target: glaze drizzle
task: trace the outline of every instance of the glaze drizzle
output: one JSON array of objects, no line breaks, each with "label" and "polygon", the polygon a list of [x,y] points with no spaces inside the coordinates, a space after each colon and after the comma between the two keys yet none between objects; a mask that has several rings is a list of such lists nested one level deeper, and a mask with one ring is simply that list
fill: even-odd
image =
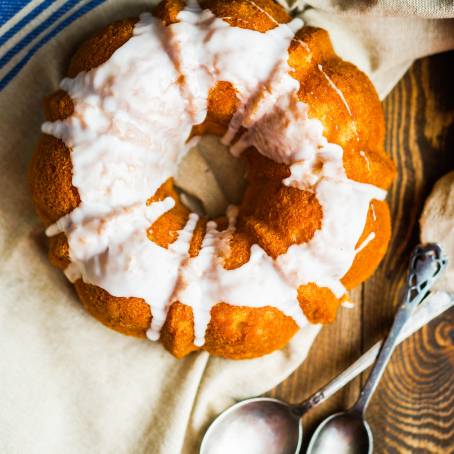
[{"label": "glaze drizzle", "polygon": [[[297,287],[312,282],[331,289],[338,298],[346,292],[340,281],[350,267],[358,250],[356,246],[364,227],[371,199],[384,199],[386,193],[382,189],[347,179],[342,161],[343,148],[326,140],[320,120],[308,118],[308,106],[297,99],[298,82],[289,75],[288,46],[302,23],[298,18],[264,33],[231,26],[192,0],[178,16],[179,22],[166,27],[150,14],[143,14],[135,27],[133,36],[101,66],[60,83],[74,101],[74,114],[66,120],[45,123],[41,130],[63,140],[70,149],[73,168],[73,185],[78,189],[81,201],[77,208],[48,228],[48,236],[64,232],[68,240],[71,263],[65,272],[71,282],[80,279],[103,288],[114,296],[143,298],[150,306],[153,315],[148,337],[157,340],[170,306],[176,300],[191,307],[194,314],[195,345],[202,346],[212,307],[221,301],[234,305],[255,307],[274,306],[302,326],[308,323],[298,303]],[[229,254],[229,240],[235,228],[237,208],[228,209],[229,228],[222,232],[210,221],[198,257],[189,257],[188,249],[199,216],[192,213],[177,240],[166,249],[150,241],[147,236],[148,227],[174,205],[170,198],[147,205],[147,201],[165,180],[175,175],[180,161],[197,140],[186,141],[193,126],[206,118],[208,91],[219,81],[230,81],[237,91],[240,105],[223,140],[229,145],[242,127],[247,130],[230,149],[235,156],[252,145],[266,157],[289,166],[291,174],[283,183],[304,190],[314,191],[323,211],[322,226],[308,243],[292,245],[285,254],[273,259],[258,245],[252,245],[250,260],[239,268],[226,271],[222,259]]]}]

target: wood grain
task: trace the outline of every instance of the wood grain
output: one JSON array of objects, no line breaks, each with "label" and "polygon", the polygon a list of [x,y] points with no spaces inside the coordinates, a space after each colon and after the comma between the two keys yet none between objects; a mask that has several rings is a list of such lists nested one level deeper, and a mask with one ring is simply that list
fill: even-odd
[{"label": "wood grain", "polygon": [[[336,323],[323,329],[304,364],[269,394],[293,402],[299,402],[344,369],[384,334],[390,325],[401,290],[411,249],[418,241],[418,221],[424,201],[436,180],[454,168],[454,85],[452,78],[454,67],[454,52],[417,61],[383,103],[387,122],[387,148],[398,167],[398,177],[389,194],[394,228],[389,252],[376,274],[360,288],[353,292],[354,309],[341,309]],[[373,429],[376,453],[454,453],[454,309],[425,327],[397,349],[368,410],[367,418]],[[346,408],[354,402],[367,376],[368,372],[304,417],[306,445],[313,430],[320,421],[333,412]]]}]

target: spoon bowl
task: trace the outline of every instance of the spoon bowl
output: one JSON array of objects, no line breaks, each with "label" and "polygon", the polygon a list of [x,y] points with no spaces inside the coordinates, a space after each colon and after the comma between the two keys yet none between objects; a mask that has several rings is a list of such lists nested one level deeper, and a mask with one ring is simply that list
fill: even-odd
[{"label": "spoon bowl", "polygon": [[277,399],[269,398],[254,398],[239,402],[231,407],[212,423],[205,435],[200,450],[200,454],[226,454],[247,452],[249,454],[294,454],[299,451],[302,440],[302,431],[301,418],[293,412],[292,407],[286,403]]},{"label": "spoon bowl", "polygon": [[373,447],[372,444],[372,433],[369,426],[360,413],[350,412],[341,412],[333,415],[326,419],[317,429],[314,434],[308,447],[307,454],[322,454],[326,453],[347,454],[372,454]]}]

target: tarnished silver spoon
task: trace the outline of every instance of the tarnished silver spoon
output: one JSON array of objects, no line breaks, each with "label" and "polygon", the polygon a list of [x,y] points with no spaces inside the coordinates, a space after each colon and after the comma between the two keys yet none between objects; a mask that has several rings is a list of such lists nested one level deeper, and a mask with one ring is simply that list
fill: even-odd
[{"label": "tarnished silver spoon", "polygon": [[443,255],[440,247],[434,243],[423,246],[418,246],[413,252],[410,262],[406,291],[388,335],[379,353],[377,360],[357,401],[350,410],[333,415],[322,422],[313,435],[308,448],[307,454],[325,454],[333,452],[337,454],[371,454],[373,449],[373,437],[369,426],[364,417],[369,402],[381,378],[393,352],[398,342],[398,337],[415,309],[427,295],[434,282],[446,265],[446,259]]},{"label": "tarnished silver spoon", "polygon": [[[452,301],[447,295],[436,310],[426,313],[422,304],[412,318],[412,323],[401,329],[412,313],[414,308],[426,297],[433,283],[447,263],[438,245],[417,246],[412,255],[407,288],[403,302],[399,309],[389,335],[382,347],[382,341],[378,342],[347,369],[317,392],[300,404],[292,405],[277,399],[262,397],[245,400],[234,405],[217,417],[205,434],[200,449],[200,454],[263,454],[294,454],[299,452],[302,443],[303,431],[301,418],[308,410],[324,401],[373,364],[378,355],[382,358],[383,351],[387,351],[387,361],[395,345],[419,329],[452,305]],[[331,434],[336,433],[336,444],[339,440],[338,423],[344,421],[339,414],[329,418],[319,427],[311,441],[310,449],[312,453],[342,452],[337,444],[335,450],[322,450],[323,443],[331,443]],[[365,449],[371,449],[372,435],[360,412],[352,427],[349,423],[341,425],[346,436],[355,436],[349,440],[366,440]],[[380,373],[374,380],[372,388],[366,386],[361,394],[359,402],[367,404],[383,372],[384,364]],[[324,429],[325,425],[327,429],[335,431],[326,434]],[[366,387],[370,390],[367,399],[365,395]],[[356,451],[352,450],[347,452],[372,452],[366,450]],[[392,334],[393,345],[389,340]],[[398,333],[396,326],[397,322],[399,327]]]}]

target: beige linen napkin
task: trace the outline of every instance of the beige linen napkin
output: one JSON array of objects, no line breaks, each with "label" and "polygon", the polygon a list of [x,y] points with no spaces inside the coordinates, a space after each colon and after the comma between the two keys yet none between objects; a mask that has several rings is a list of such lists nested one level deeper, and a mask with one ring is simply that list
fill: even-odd
[{"label": "beige linen napkin", "polygon": [[[237,362],[208,357],[206,353],[194,354],[180,361],[175,360],[160,345],[125,337],[105,328],[85,313],[63,275],[48,264],[42,229],[33,211],[26,181],[26,171],[43,119],[41,108],[41,99],[57,88],[69,58],[79,43],[97,29],[116,19],[136,15],[150,7],[153,2],[143,0],[55,1],[45,10],[33,15],[42,3],[36,0],[10,18],[6,9],[0,12],[5,21],[0,27],[0,83],[3,89],[0,95],[0,317],[0,453],[193,453],[197,448],[201,432],[215,415],[235,400],[265,392],[287,377],[304,359],[319,328],[312,326],[298,333],[287,348],[260,359]],[[374,80],[381,94],[385,94],[414,58],[454,46],[452,36],[445,34],[450,21],[421,18],[391,18],[366,16],[377,13],[363,8],[342,10],[326,2],[311,2],[302,13],[306,21],[329,29],[338,52],[364,69]],[[220,173],[212,166],[213,175],[199,180],[220,193],[231,169]],[[201,152],[188,170],[194,174],[208,166],[209,153]],[[437,10],[447,16],[453,14],[441,1]],[[421,2],[414,2],[414,13],[427,16],[426,9],[418,9]],[[390,2],[377,2],[385,8]]]}]

